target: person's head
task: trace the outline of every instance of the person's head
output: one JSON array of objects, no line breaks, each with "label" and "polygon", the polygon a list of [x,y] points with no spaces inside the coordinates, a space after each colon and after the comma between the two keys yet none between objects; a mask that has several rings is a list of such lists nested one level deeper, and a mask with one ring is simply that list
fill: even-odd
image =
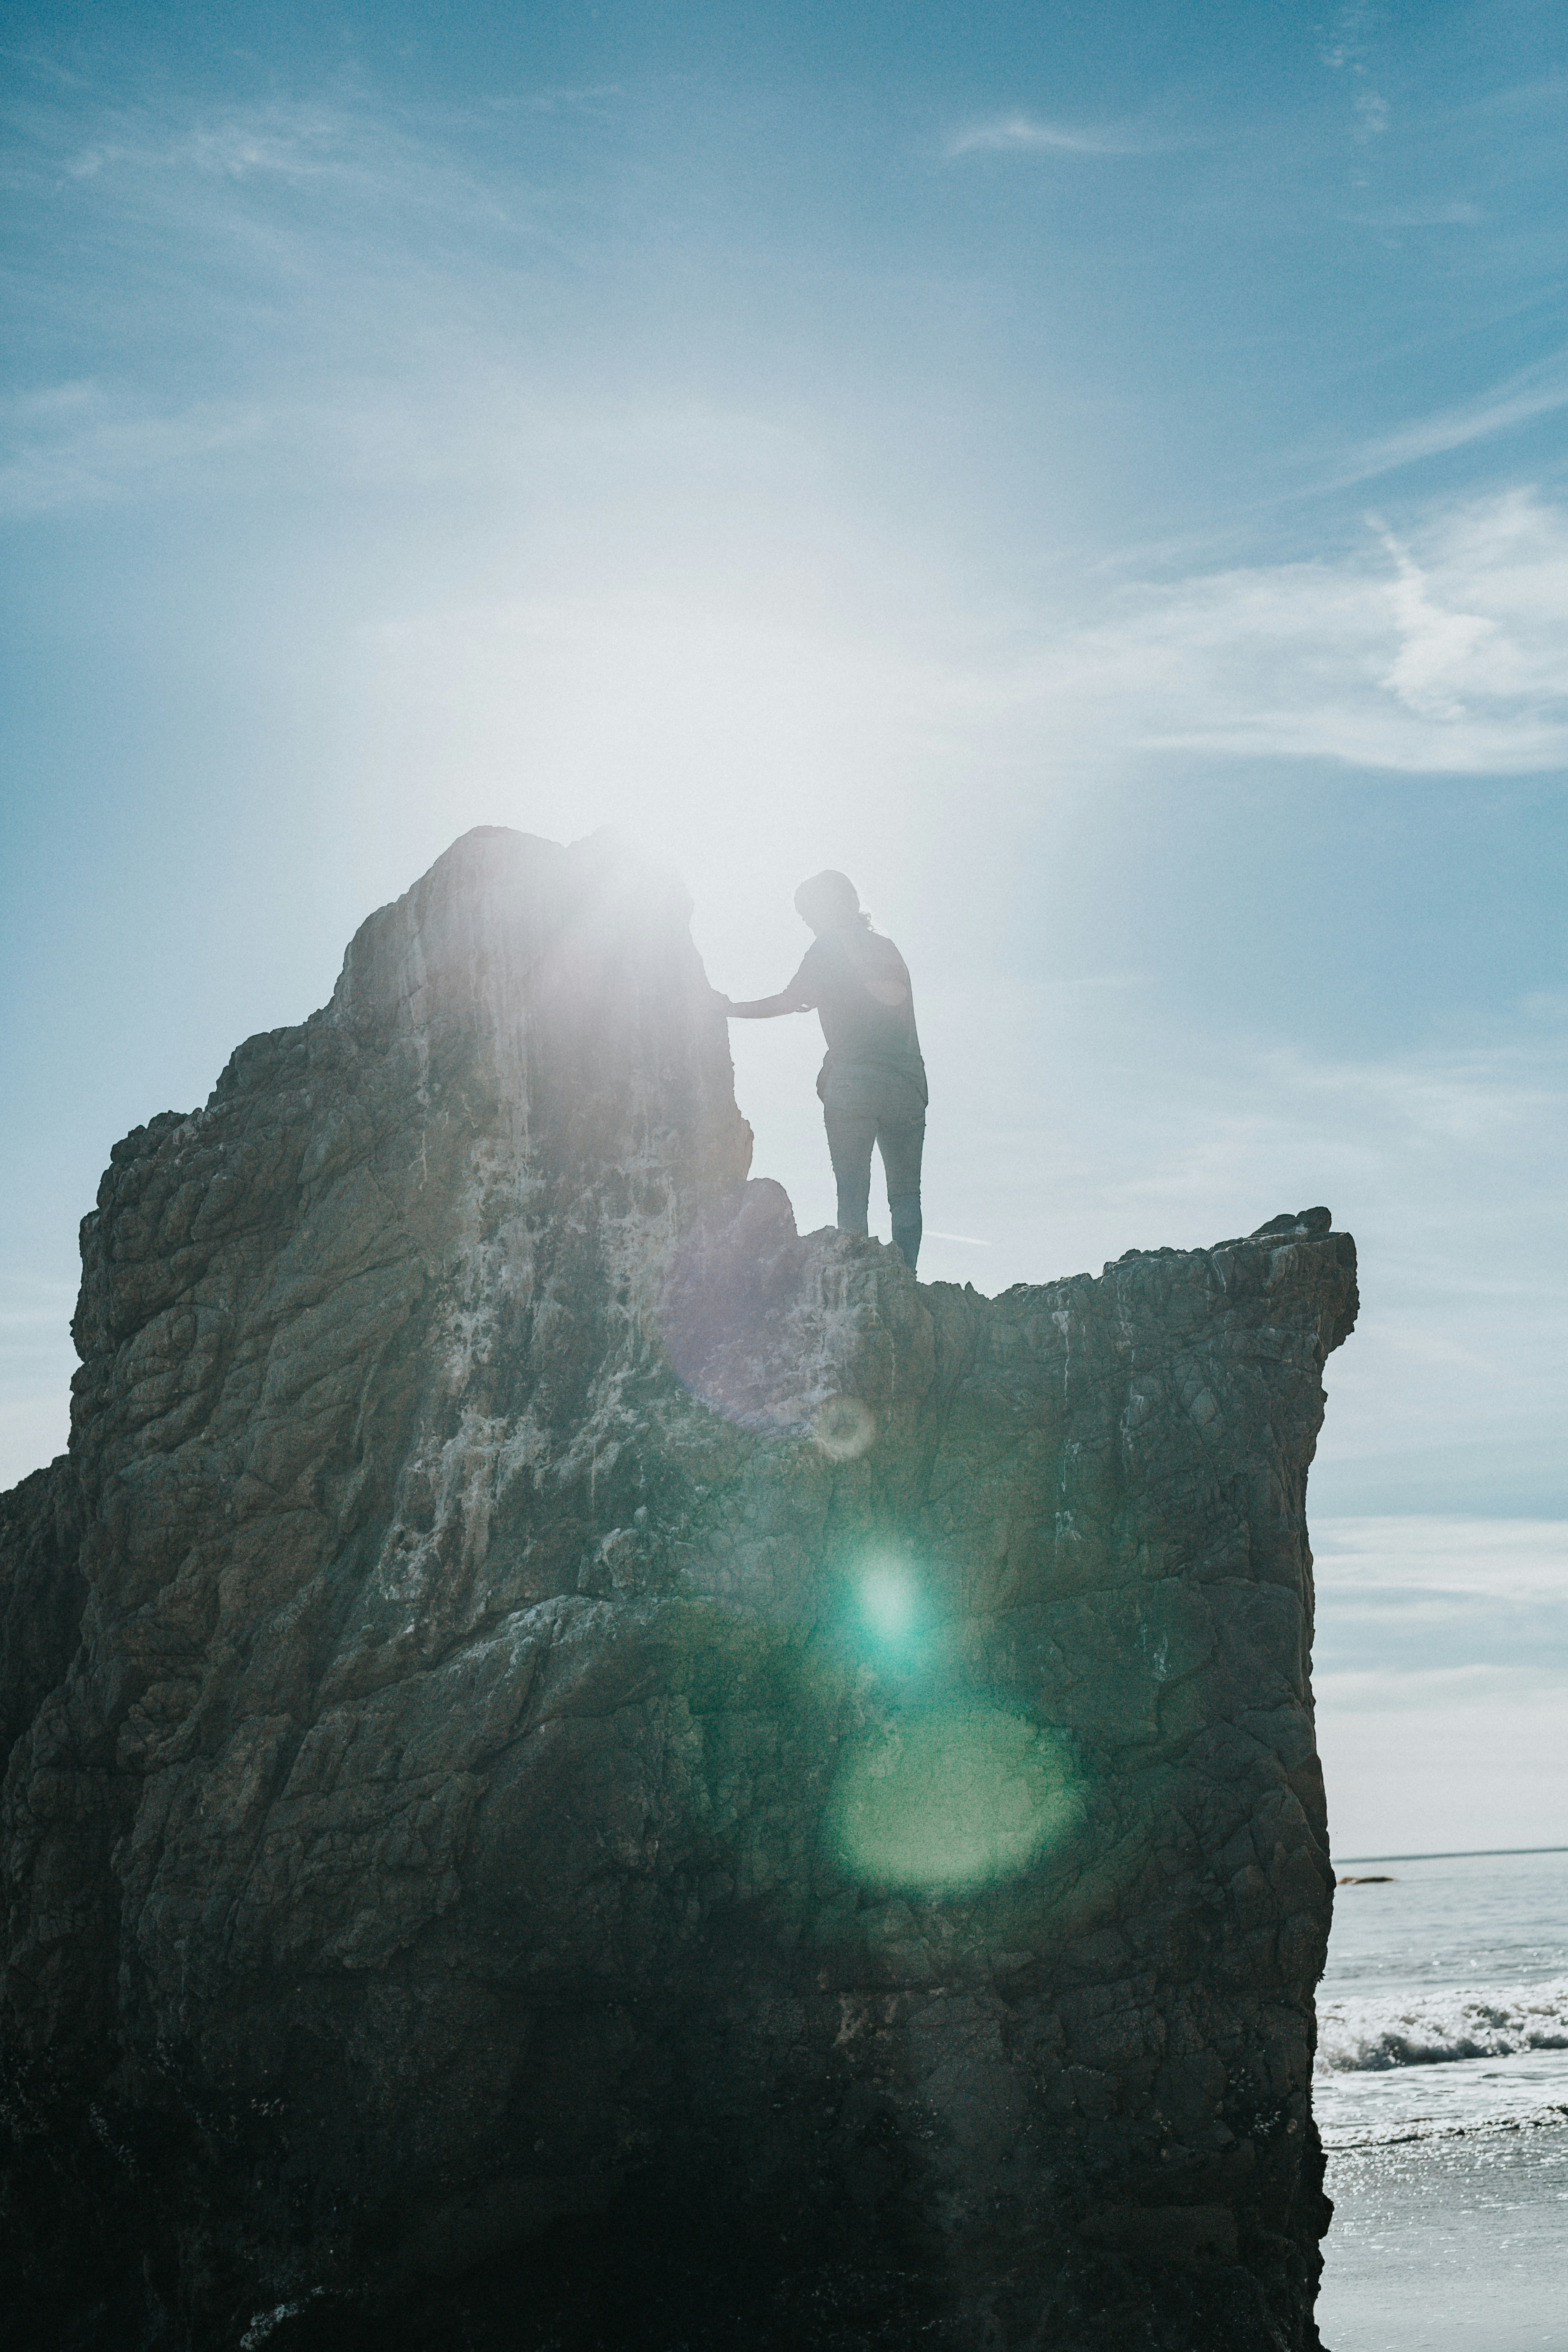
[{"label": "person's head", "polygon": [[794,903],[798,913],[816,934],[864,925],[868,919],[861,914],[858,892],[846,875],[831,869],[821,872],[802,883],[795,892]]}]

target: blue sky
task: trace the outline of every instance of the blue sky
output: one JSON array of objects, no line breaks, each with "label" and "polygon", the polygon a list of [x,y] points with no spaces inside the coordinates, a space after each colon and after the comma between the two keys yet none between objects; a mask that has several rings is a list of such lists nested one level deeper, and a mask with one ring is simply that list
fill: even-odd
[{"label": "blue sky", "polygon": [[[1568,1838],[1563,1182],[1568,1093],[1563,766],[1568,762],[1568,329],[1563,306],[1568,17],[1547,6],[835,6],[17,8],[5,13],[6,369],[0,405],[5,678],[0,1477],[19,1475],[63,1442],[76,1227],[115,1138],[158,1109],[202,1101],[234,1043],[323,1002],[351,930],[474,822],[567,837],[623,823],[685,873],[711,977],[738,995],[779,985],[801,952],[793,883],[826,862],[847,867],[912,963],[933,1088],[924,1274],[997,1289],[1164,1242],[1195,1245],[1322,1200],[1363,1245],[1363,1324],[1335,1361],[1312,1503],[1322,1570],[1322,1727],[1345,1850]],[[734,1033],[741,1100],[805,1226],[832,1213],[806,1023]]]}]

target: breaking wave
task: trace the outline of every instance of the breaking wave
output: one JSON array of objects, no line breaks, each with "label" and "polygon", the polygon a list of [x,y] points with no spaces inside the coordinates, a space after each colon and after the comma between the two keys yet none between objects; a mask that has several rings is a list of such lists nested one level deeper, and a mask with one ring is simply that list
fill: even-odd
[{"label": "breaking wave", "polygon": [[1480,2058],[1500,2058],[1529,2052],[1568,2050],[1568,1976],[1526,1988],[1437,1991],[1397,2000],[1375,1998],[1331,2000],[1320,2011],[1317,2069],[1330,2074],[1428,2065]]}]

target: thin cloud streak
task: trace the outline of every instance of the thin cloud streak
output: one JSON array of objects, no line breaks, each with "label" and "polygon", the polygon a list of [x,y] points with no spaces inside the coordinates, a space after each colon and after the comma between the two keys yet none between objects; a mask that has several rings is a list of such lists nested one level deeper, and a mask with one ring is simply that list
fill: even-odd
[{"label": "thin cloud streak", "polygon": [[1532,422],[1568,405],[1568,359],[1561,353],[1546,363],[1509,379],[1477,401],[1440,412],[1366,444],[1349,456],[1325,486],[1337,488],[1350,488]]},{"label": "thin cloud streak", "polygon": [[1129,129],[1056,124],[1039,121],[1019,112],[972,125],[951,135],[944,151],[950,162],[976,152],[1001,153],[1047,152],[1111,158],[1164,152],[1173,142]]},{"label": "thin cloud streak", "polygon": [[1492,1706],[1560,1702],[1566,1680],[1561,1670],[1528,1665],[1479,1664],[1410,1670],[1387,1669],[1315,1673],[1314,1690],[1320,1713],[1386,1715],[1405,1712],[1437,1713]]}]

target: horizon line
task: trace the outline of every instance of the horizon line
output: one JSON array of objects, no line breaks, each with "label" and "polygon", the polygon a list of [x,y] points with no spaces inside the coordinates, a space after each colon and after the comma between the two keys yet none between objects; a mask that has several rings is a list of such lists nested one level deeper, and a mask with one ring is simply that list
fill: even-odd
[{"label": "horizon line", "polygon": [[1441,1852],[1394,1853],[1336,1857],[1342,1862],[1405,1861],[1422,1859],[1479,1858],[1492,1856],[1562,1853],[1568,1852],[1568,1843],[1520,1848],[1447,1850]]}]

